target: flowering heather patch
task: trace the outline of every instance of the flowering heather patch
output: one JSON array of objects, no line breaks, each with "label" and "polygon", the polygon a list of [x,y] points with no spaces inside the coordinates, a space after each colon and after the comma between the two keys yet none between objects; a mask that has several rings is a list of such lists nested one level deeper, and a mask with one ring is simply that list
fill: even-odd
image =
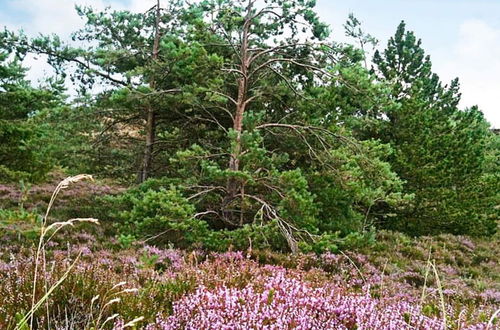
[{"label": "flowering heather patch", "polygon": [[368,292],[361,294],[349,294],[340,288],[326,284],[321,287],[313,288],[305,282],[292,278],[288,278],[282,270],[276,275],[266,278],[262,290],[250,285],[242,289],[221,286],[214,290],[210,290],[203,286],[174,304],[173,315],[167,318],[158,318],[155,324],[148,325],[146,329],[216,329],[382,329],[442,329],[443,325],[441,320],[423,316],[419,309],[405,302],[387,305],[380,301],[371,298]]},{"label": "flowering heather patch", "polygon": [[[431,273],[425,281],[425,263],[417,258],[410,260],[403,258],[405,243],[391,251],[374,251],[370,254],[350,253],[343,255],[326,254],[318,256],[312,254],[295,256],[264,251],[213,253],[158,248],[153,246],[140,246],[126,250],[105,246],[91,234],[79,232],[64,237],[72,243],[59,241],[47,250],[47,269],[38,275],[53,284],[67,269],[78,253],[82,252],[80,259],[67,278],[49,299],[49,315],[44,307],[36,315],[36,326],[46,328],[48,318],[52,328],[84,328],[97,319],[101,310],[105,307],[101,320],[119,314],[106,326],[119,329],[128,322],[139,317],[145,318],[136,325],[148,329],[243,329],[247,328],[294,329],[442,329],[444,320],[440,306],[440,292]],[[477,276],[476,281],[482,280],[480,289],[462,275],[467,267],[474,271],[497,267],[486,255],[479,259],[473,259],[481,254],[480,243],[472,250],[465,245],[463,254],[452,252],[462,258],[463,268],[445,262],[447,249],[443,250],[436,242],[434,254],[443,287],[448,328],[453,329],[487,329],[488,322],[499,305],[497,284],[493,273],[486,272]],[[29,309],[33,275],[33,250],[18,244],[2,244],[0,249],[0,328],[10,329],[15,325],[16,313],[22,313]],[[117,284],[126,282],[121,289],[128,291],[119,298],[109,294]],[[449,248],[461,250],[460,238],[447,240]],[[417,251],[427,241],[423,239],[417,243],[413,242]],[[116,299],[111,305],[106,306],[106,296]],[[385,238],[388,242],[398,236]],[[101,297],[93,302],[95,296]]]}]

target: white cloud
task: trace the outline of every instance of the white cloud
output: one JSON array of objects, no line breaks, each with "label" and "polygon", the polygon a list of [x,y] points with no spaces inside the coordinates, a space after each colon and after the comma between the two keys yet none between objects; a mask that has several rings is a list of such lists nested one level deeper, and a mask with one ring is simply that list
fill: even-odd
[{"label": "white cloud", "polygon": [[[130,11],[135,12],[144,12],[149,9],[154,5],[156,4],[156,1],[152,0],[132,0],[128,6],[127,6]],[[160,3],[162,7],[162,4],[168,3],[169,0],[161,0]]]},{"label": "white cloud", "polygon": [[500,29],[494,27],[481,20],[473,19],[465,21],[460,25],[457,42],[447,54],[440,54],[438,61],[433,61],[436,71],[441,75],[443,79],[450,79],[458,75],[461,83],[462,97],[461,107],[466,107],[474,105],[478,105],[492,125],[500,128]]},{"label": "white cloud", "polygon": [[[90,6],[96,9],[101,10],[109,6],[117,10],[123,10],[127,9],[136,12],[143,12],[152,7],[157,2],[154,0],[134,0],[130,1],[126,4],[119,0],[39,0],[35,1],[31,0],[8,0],[2,5],[19,14],[15,16],[8,17],[4,14],[0,13],[0,19],[7,28],[13,30],[17,30],[22,29],[27,34],[31,36],[35,36],[39,34],[56,34],[64,40],[70,41],[70,37],[71,33],[83,27],[84,21],[76,12],[75,5],[86,6]],[[22,63],[30,69],[26,77],[35,84],[54,73],[52,69],[43,56],[28,55]],[[68,85],[72,84],[68,80]]]},{"label": "white cloud", "polygon": [[55,33],[63,37],[68,37],[70,33],[83,26],[83,21],[77,14],[75,10],[75,5],[88,6],[101,10],[109,6],[117,10],[122,10],[126,9],[137,12],[142,12],[152,7],[157,2],[154,0],[133,0],[129,1],[125,4],[123,0],[35,0],[8,0],[3,4],[19,12],[23,13],[24,18],[29,17],[29,21],[24,22],[19,20],[14,17],[2,17],[2,20],[7,22],[8,28],[22,28],[28,33],[32,34],[45,33]]},{"label": "white cloud", "polygon": [[[461,106],[465,107],[478,104],[485,114],[487,119],[496,127],[500,127],[500,103],[499,99],[500,89],[500,28],[496,28],[481,20],[472,19],[463,21],[456,33],[457,38],[454,44],[450,43],[443,44],[441,49],[427,49],[428,53],[433,55],[434,70],[446,81],[458,76],[461,82],[463,96]],[[0,13],[0,21],[11,29],[23,28],[29,35],[56,33],[66,40],[70,33],[83,26],[83,22],[74,9],[75,4],[88,5],[100,10],[110,5],[113,9],[128,9],[135,12],[144,12],[155,4],[156,0],[131,0],[126,2],[118,0],[2,0],[2,5],[15,10],[18,17],[6,17],[4,13]],[[28,57],[25,64],[31,68],[28,78],[35,82],[51,73],[51,69],[45,62],[43,58],[37,60],[33,57]],[[324,9],[319,12],[325,15],[324,19],[329,22],[334,23],[345,22],[345,17],[340,19],[339,15],[330,15],[333,11]],[[342,29],[338,26],[336,39],[342,38]],[[165,3],[169,0],[161,0]]]},{"label": "white cloud", "polygon": [[[36,1],[24,0],[9,0],[3,4],[18,14],[14,17],[0,17],[8,29],[17,30],[22,29],[28,36],[35,36],[41,34],[57,34],[64,40],[69,40],[70,34],[83,26],[83,21],[77,14],[75,8],[76,2],[80,5],[87,5],[102,9],[105,7],[104,1],[98,0],[73,1],[69,0],[40,0]],[[46,62],[45,56],[35,56],[30,54],[24,60],[23,64],[30,69],[27,74],[27,78],[34,83],[36,83],[53,74],[53,70]]]},{"label": "white cloud", "polygon": [[60,0],[39,0],[35,1],[25,0],[8,0],[8,7],[24,14],[15,21],[11,20],[7,20],[7,26],[10,28],[22,28],[27,34],[33,34],[44,33],[42,34],[54,33],[66,37],[77,28],[82,27],[82,21],[78,16],[74,8],[76,3],[83,5],[90,5],[99,8],[105,8],[104,2],[100,0],[86,0],[82,1]]}]

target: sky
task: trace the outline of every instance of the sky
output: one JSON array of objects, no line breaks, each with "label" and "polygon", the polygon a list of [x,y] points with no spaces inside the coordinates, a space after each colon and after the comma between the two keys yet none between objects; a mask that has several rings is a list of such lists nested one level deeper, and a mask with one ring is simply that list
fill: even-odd
[{"label": "sky", "polygon": [[[378,48],[383,49],[389,37],[393,35],[401,20],[405,21],[408,29],[415,32],[427,54],[431,56],[434,70],[445,83],[456,77],[460,78],[462,95],[461,107],[478,105],[489,122],[496,128],[500,127],[500,0],[317,0],[317,10],[322,20],[331,26],[333,39],[337,41],[346,41],[342,26],[345,22],[349,13],[353,13],[361,22],[364,30],[380,40]],[[108,6],[117,9],[125,9],[142,12],[153,6],[155,0],[0,0],[0,27],[6,26],[10,29],[23,29],[28,35],[55,33],[67,38],[71,32],[82,26],[82,22],[74,10],[75,4],[88,5],[102,9]],[[25,64],[31,69],[28,77],[35,82],[50,73],[50,69],[41,58],[27,57]]]}]

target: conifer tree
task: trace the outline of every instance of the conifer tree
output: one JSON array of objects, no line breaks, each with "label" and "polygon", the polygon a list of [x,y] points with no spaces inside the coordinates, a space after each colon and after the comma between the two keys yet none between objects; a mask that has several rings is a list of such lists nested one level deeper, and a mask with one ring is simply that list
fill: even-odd
[{"label": "conifer tree", "polygon": [[9,33],[3,31],[0,35],[0,181],[33,180],[40,180],[54,164],[41,146],[36,145],[36,139],[47,133],[42,129],[33,123],[32,117],[45,108],[54,107],[58,102],[58,97],[52,88],[33,88],[25,78],[26,69],[21,66],[20,61],[8,45]]},{"label": "conifer tree", "polygon": [[383,53],[376,52],[374,58],[376,66],[375,73],[391,87],[390,97],[399,105],[386,113],[388,120],[385,131],[381,137],[383,141],[391,144],[396,151],[391,162],[395,170],[406,183],[406,191],[415,195],[414,205],[403,213],[395,226],[415,234],[424,234],[444,232],[461,233],[487,233],[494,229],[494,223],[485,219],[485,214],[491,213],[491,209],[484,209],[484,204],[480,202],[483,187],[480,182],[485,167],[485,147],[489,134],[488,125],[480,111],[475,107],[462,111],[457,108],[460,98],[458,79],[453,80],[449,85],[443,86],[437,74],[433,73],[430,58],[424,51],[419,40],[412,31],[407,31],[403,21],[398,27],[395,36],[391,37]]}]

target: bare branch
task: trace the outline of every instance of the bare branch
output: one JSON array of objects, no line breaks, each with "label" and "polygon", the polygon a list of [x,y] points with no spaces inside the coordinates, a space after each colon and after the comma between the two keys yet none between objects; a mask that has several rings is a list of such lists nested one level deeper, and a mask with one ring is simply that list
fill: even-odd
[{"label": "bare branch", "polygon": [[253,96],[248,98],[244,103],[245,107],[246,106],[251,102],[259,96],[256,94],[254,95]]},{"label": "bare branch", "polygon": [[278,50],[280,50],[293,47],[310,45],[310,43],[302,43],[296,42],[298,43],[291,43],[284,45],[282,45],[266,49],[265,48],[253,49],[248,50],[251,51],[260,51],[252,56],[251,61],[252,62],[260,57],[270,53],[272,53]]},{"label": "bare branch", "polygon": [[225,68],[222,69],[220,70],[225,72],[232,73],[236,73],[244,77],[245,77],[245,75],[241,70],[233,69],[223,69]]},{"label": "bare branch", "polygon": [[220,216],[217,212],[212,210],[207,210],[209,211],[199,212],[197,213],[192,217],[197,218],[204,215],[210,214],[214,214],[220,217]]},{"label": "bare branch", "polygon": [[63,56],[54,52],[53,52],[33,46],[29,47],[37,53],[55,57],[63,60],[69,62],[74,62],[95,74],[112,82],[124,86],[129,86],[128,83],[113,77],[108,73],[103,72],[91,67],[89,64],[75,57],[74,58]]},{"label": "bare branch", "polygon": [[173,229],[169,228],[171,229],[168,229],[153,236],[151,236],[147,238],[140,242],[143,244],[147,243],[148,241],[153,240],[171,231],[173,231]]},{"label": "bare branch", "polygon": [[230,100],[233,104],[237,105],[238,104],[236,100],[230,96],[224,93],[216,91],[212,91],[212,89],[210,92],[224,97]]},{"label": "bare branch", "polygon": [[329,77],[333,77],[334,76],[320,67],[312,65],[312,64],[301,63],[294,59],[290,58],[274,58],[268,60],[262,64],[257,67],[248,74],[249,78],[256,73],[264,68],[269,67],[270,64],[275,63],[285,63],[285,62],[294,64],[301,67],[309,69],[313,71],[319,72]]},{"label": "bare branch", "polygon": [[271,67],[270,66],[271,71],[272,71],[282,79],[292,91],[295,94],[300,97],[305,98],[305,97],[303,94],[296,90],[296,89],[288,79],[282,74],[278,71]]},{"label": "bare branch", "polygon": [[163,90],[159,90],[146,93],[138,91],[139,90],[132,90],[132,92],[136,94],[140,94],[142,97],[157,96],[157,95],[170,94],[178,93],[182,92],[182,90],[178,88],[172,88],[174,89]]},{"label": "bare branch", "polygon": [[199,189],[198,188],[204,189],[203,190],[195,194],[188,197],[187,200],[190,200],[203,195],[211,192],[217,190],[225,191],[226,190],[224,187],[220,186],[192,186],[187,188]]}]

